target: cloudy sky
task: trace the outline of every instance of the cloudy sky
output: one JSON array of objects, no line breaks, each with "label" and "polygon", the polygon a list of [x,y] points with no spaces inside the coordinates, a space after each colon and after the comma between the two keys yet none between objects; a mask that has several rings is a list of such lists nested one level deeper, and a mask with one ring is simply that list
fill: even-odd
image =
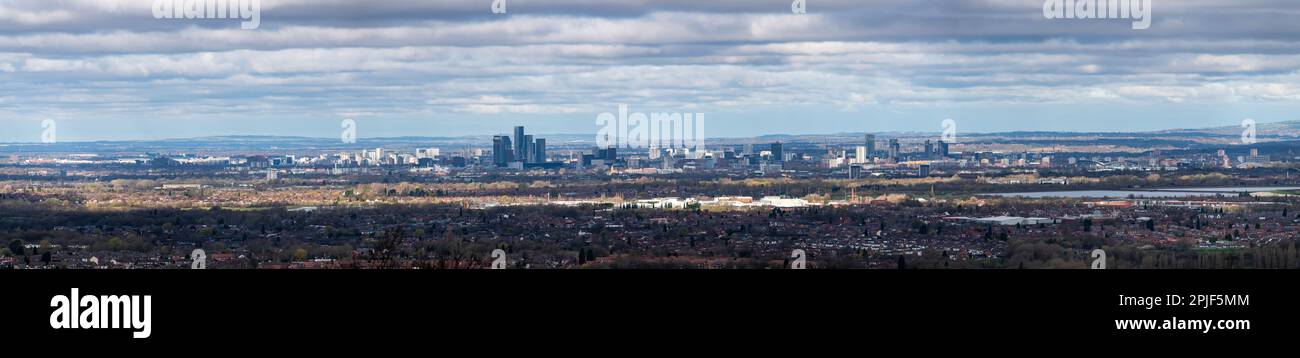
[{"label": "cloudy sky", "polygon": [[1130,20],[1046,19],[1042,0],[807,1],[807,14],[792,14],[790,0],[506,0],[506,14],[492,14],[490,0],[261,0],[261,28],[243,31],[237,19],[154,19],[151,0],[0,0],[0,141],[39,141],[42,119],[56,120],[60,141],[147,139],[239,134],[337,137],[342,119],[356,119],[359,137],[450,136],[500,133],[519,123],[536,133],[595,133],[595,117],[627,103],[634,112],[704,112],[709,137],[905,130],[938,131],[943,118],[956,119],[959,131],[1062,130],[1116,131],[1234,125],[1249,117],[1263,123],[1300,118],[1300,0],[1153,0],[1152,27],[1133,31]]}]

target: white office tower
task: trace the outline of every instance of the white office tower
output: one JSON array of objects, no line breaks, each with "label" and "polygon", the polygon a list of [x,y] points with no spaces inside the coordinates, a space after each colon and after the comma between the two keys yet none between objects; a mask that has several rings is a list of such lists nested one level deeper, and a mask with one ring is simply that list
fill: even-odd
[{"label": "white office tower", "polygon": [[867,150],[867,146],[856,146],[856,163],[866,163],[868,157]]}]

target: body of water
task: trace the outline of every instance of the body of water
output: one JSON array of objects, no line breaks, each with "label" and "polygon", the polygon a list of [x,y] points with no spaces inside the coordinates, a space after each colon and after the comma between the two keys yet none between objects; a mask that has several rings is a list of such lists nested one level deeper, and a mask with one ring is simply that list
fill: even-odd
[{"label": "body of water", "polygon": [[1210,188],[1180,188],[1158,189],[1152,189],[1159,191],[1173,191],[1196,192],[1223,192],[1227,193],[1254,192],[1265,192],[1283,190],[1300,190],[1300,187],[1214,187]]},{"label": "body of water", "polygon": [[1141,198],[1169,198],[1219,196],[1233,196],[1243,192],[1265,192],[1281,190],[1300,190],[1300,187],[1217,187],[1215,188],[1179,188],[1144,190],[1091,190],[1036,192],[1008,193],[988,194],[994,196],[1032,198],[1126,198],[1130,197]]}]

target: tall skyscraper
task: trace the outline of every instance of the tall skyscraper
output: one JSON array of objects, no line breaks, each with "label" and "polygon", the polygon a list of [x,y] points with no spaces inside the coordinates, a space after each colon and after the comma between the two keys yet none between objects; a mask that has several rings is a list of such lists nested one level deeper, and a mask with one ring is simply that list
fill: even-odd
[{"label": "tall skyscraper", "polygon": [[525,161],[527,150],[527,143],[525,140],[525,130],[524,126],[516,126],[514,129],[514,146],[513,146],[515,153],[513,161]]},{"label": "tall skyscraper", "polygon": [[536,156],[534,141],[533,135],[525,135],[523,141],[524,147],[516,149],[520,154],[517,160],[522,162],[529,163],[533,162]]},{"label": "tall skyscraper", "polygon": [[949,143],[945,141],[941,140],[938,143],[938,155],[942,157],[946,157],[950,155],[950,150]]},{"label": "tall skyscraper", "polygon": [[927,139],[924,143],[924,152],[926,156],[927,156],[931,155],[935,153],[934,146],[933,142],[931,140]]},{"label": "tall skyscraper", "polygon": [[775,161],[783,161],[784,156],[783,155],[783,146],[781,142],[776,142],[772,144],[770,150]]},{"label": "tall skyscraper", "polygon": [[547,163],[546,146],[546,140],[543,138],[539,138],[535,140],[535,144],[531,147],[534,153],[533,163]]},{"label": "tall skyscraper", "polygon": [[491,165],[497,165],[499,166],[502,161],[502,155],[506,154],[502,145],[507,140],[501,135],[494,135],[491,138]]},{"label": "tall skyscraper", "polygon": [[493,164],[497,166],[504,166],[507,161],[508,163],[508,151],[510,140],[508,136],[497,135],[493,137]]},{"label": "tall skyscraper", "polygon": [[888,154],[888,158],[895,160],[899,159],[900,145],[898,139],[890,139],[889,142]]},{"label": "tall skyscraper", "polygon": [[871,156],[875,154],[876,148],[876,139],[874,134],[865,134],[865,145],[867,153],[867,156]]}]

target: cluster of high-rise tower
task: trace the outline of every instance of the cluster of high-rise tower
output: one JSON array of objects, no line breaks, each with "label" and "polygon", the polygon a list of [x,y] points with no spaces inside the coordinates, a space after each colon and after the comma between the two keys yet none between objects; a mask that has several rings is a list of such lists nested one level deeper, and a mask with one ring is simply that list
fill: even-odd
[{"label": "cluster of high-rise tower", "polygon": [[524,126],[515,126],[514,131],[514,137],[503,135],[493,136],[493,164],[499,167],[508,167],[515,163],[521,167],[526,164],[538,164],[547,163],[546,146],[546,141],[543,137],[534,139],[532,135],[526,135]]}]

